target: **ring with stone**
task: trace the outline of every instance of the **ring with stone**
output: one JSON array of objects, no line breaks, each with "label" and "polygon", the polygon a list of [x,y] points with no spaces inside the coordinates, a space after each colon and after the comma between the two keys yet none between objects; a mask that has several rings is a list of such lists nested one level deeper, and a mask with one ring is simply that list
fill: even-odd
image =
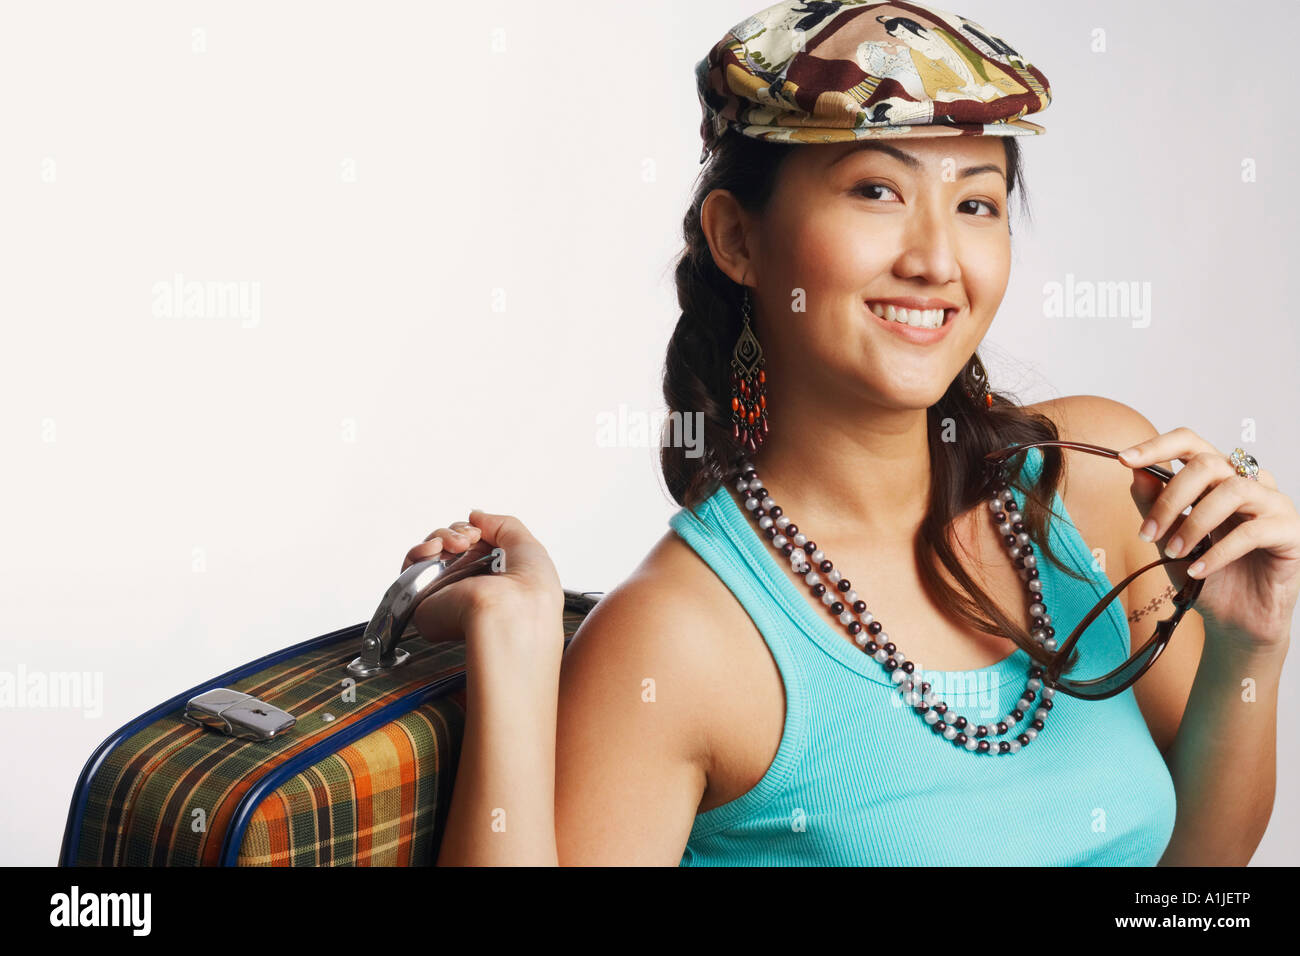
[{"label": "ring with stone", "polygon": [[1229,457],[1229,461],[1234,467],[1238,475],[1258,481],[1259,466],[1257,460],[1238,446]]}]

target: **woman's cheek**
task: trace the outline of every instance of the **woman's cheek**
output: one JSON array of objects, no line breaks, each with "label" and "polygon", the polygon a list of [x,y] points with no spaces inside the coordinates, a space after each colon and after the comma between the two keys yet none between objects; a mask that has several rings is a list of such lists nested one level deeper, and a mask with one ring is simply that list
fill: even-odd
[{"label": "woman's cheek", "polygon": [[847,287],[859,288],[868,283],[879,262],[882,243],[876,238],[865,234],[860,225],[834,217],[824,217],[817,220],[806,219],[793,229],[794,236],[784,248],[800,250],[798,273],[806,277],[808,285],[816,284],[831,289]]}]

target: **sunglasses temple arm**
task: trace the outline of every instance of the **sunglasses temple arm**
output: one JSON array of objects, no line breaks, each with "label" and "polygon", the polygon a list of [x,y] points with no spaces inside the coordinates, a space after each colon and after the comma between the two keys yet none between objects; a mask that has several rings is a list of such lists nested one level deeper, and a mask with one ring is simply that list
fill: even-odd
[{"label": "sunglasses temple arm", "polygon": [[[991,453],[985,456],[985,461],[990,468],[995,468],[1016,454],[1034,447],[1056,447],[1077,450],[1120,461],[1117,451],[1098,445],[1062,439],[1026,443],[1007,450]],[[1165,481],[1171,480],[1174,472],[1157,465],[1147,465],[1135,470],[1145,471]]]}]

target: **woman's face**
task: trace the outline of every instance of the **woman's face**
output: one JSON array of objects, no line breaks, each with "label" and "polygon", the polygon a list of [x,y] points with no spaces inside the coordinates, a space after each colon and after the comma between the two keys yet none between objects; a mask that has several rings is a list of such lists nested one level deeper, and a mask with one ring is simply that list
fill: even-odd
[{"label": "woman's face", "polygon": [[[891,408],[926,408],[938,400],[975,351],[991,323],[1007,285],[1010,263],[1005,150],[998,137],[944,137],[807,146],[795,150],[783,165],[768,209],[748,238],[746,270],[755,287],[756,332],[764,348],[772,391],[808,386],[824,397],[872,403]],[[891,299],[922,308],[943,308],[947,330],[940,340],[924,344],[909,340],[873,313]]]}]

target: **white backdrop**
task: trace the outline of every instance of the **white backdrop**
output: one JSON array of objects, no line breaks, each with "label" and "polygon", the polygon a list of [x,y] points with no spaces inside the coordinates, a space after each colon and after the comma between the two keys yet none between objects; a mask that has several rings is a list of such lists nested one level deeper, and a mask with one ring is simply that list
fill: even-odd
[{"label": "white backdrop", "polygon": [[[0,709],[0,863],[54,864],[76,775],[97,743],[135,715],[189,687],[277,648],[368,619],[410,545],[474,507],[519,515],[552,553],[566,588],[609,591],[643,557],[676,508],[660,482],[652,439],[628,429],[610,446],[597,428],[603,414],[634,422],[662,413],[658,374],[676,312],[671,267],[700,151],[693,65],[725,31],[764,1],[371,3],[4,3],[0,19],[0,285],[6,345],[0,353],[5,492],[0,499],[0,669],[19,681],[82,673],[83,703],[17,697]],[[1297,136],[1291,108],[1299,8],[1286,0],[1242,4],[964,0],[957,11],[999,32],[1047,74],[1055,93],[1040,137],[1022,139],[1033,220],[1014,219],[1012,281],[983,351],[995,386],[1028,401],[1086,392],[1130,403],[1163,431],[1186,424],[1227,450],[1239,444],[1256,454],[1294,499],[1300,491],[1296,310],[1289,306],[1296,258]],[[1300,863],[1295,723],[1296,664],[1284,672],[1276,809],[1255,864]],[[1044,289],[1065,282],[1131,282],[1150,293],[1150,320],[1048,316]],[[239,296],[189,309],[168,290],[186,283]]]}]

